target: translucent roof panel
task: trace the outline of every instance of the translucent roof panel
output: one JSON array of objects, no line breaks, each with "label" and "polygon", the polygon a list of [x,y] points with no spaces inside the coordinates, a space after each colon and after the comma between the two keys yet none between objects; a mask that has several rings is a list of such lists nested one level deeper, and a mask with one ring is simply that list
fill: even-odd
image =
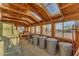
[{"label": "translucent roof panel", "polygon": [[60,14],[60,11],[56,3],[44,3],[43,5],[45,6],[48,12],[52,15]]},{"label": "translucent roof panel", "polygon": [[41,19],[37,14],[33,12],[28,10],[27,13],[28,15],[33,16],[35,17],[37,21],[40,21]]},{"label": "translucent roof panel", "polygon": [[34,23],[34,22],[27,18],[22,17],[24,18],[21,19],[29,21],[30,23]]}]

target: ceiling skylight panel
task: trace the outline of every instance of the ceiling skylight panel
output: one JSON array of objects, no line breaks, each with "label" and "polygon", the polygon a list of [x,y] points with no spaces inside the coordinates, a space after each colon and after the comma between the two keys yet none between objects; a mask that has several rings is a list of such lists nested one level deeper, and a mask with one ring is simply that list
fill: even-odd
[{"label": "ceiling skylight panel", "polygon": [[61,13],[56,3],[46,3],[44,4],[43,4],[51,15],[61,14],[59,13]]},{"label": "ceiling skylight panel", "polygon": [[34,22],[27,18],[23,18],[21,19],[26,20],[30,22],[30,23],[34,23]]},{"label": "ceiling skylight panel", "polygon": [[38,22],[39,21],[42,19],[37,15],[37,14],[33,12],[28,10],[27,14],[31,16],[34,16]]}]

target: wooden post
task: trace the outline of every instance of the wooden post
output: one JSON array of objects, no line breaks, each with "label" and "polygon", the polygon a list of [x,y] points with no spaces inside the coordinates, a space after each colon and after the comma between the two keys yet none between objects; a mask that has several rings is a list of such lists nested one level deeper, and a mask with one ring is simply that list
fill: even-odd
[{"label": "wooden post", "polygon": [[30,35],[32,32],[31,30],[32,26],[30,26],[30,27]]},{"label": "wooden post", "polygon": [[28,32],[28,27],[25,27],[25,31]]},{"label": "wooden post", "polygon": [[51,22],[51,36],[54,37],[55,37],[55,24],[52,20]]},{"label": "wooden post", "polygon": [[0,23],[0,36],[2,36],[3,32],[3,25],[1,21]]},{"label": "wooden post", "polygon": [[62,24],[62,36],[64,39],[64,21]]},{"label": "wooden post", "polygon": [[42,36],[43,32],[42,34],[43,31],[43,27],[42,24],[40,24],[40,28],[41,28],[40,32],[42,33],[40,33]]},{"label": "wooden post", "polygon": [[34,33],[35,31],[34,35],[35,33],[36,35],[36,25],[34,26],[35,28]]}]

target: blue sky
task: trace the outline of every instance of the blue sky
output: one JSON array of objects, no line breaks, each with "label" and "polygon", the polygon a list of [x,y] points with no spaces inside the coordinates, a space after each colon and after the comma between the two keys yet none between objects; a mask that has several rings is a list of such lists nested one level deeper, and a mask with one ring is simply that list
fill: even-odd
[{"label": "blue sky", "polygon": [[[59,13],[60,13],[60,11],[56,3],[51,3],[49,6],[48,3],[43,4],[45,5],[45,6],[48,10],[48,12],[52,15]],[[48,8],[47,6],[48,4]]]},{"label": "blue sky", "polygon": [[[44,4],[50,14],[53,15],[59,13],[61,13],[56,3],[52,3],[48,5],[48,3],[46,3]],[[69,22],[64,22],[64,26],[70,26],[76,23],[73,21],[67,21]],[[62,23],[57,23],[56,25],[56,29],[62,29]]]}]

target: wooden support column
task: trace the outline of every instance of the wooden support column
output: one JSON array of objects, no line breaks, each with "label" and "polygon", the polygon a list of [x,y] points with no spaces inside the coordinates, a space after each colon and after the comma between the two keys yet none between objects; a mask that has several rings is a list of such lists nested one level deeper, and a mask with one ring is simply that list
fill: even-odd
[{"label": "wooden support column", "polygon": [[40,32],[41,36],[43,33],[43,26],[41,22],[40,27],[41,31],[40,29],[41,34]]},{"label": "wooden support column", "polygon": [[29,32],[29,27],[27,27],[27,32]]},{"label": "wooden support column", "polygon": [[34,31],[36,35],[36,25],[35,26],[34,25],[35,29]]},{"label": "wooden support column", "polygon": [[0,10],[0,21],[1,19],[1,8]]},{"label": "wooden support column", "polygon": [[64,39],[64,21],[62,24],[62,36]]},{"label": "wooden support column", "polygon": [[76,24],[75,27],[75,40],[74,44],[75,42],[74,47],[74,54],[76,52],[79,47],[79,24],[78,26],[79,21],[76,21],[77,26]]},{"label": "wooden support column", "polygon": [[54,37],[55,37],[55,24],[52,20],[51,23],[51,27],[52,25],[51,30],[51,36]]},{"label": "wooden support column", "polygon": [[16,28],[16,30],[18,30],[18,26],[19,25],[15,24]]},{"label": "wooden support column", "polygon": [[12,23],[11,26],[11,35],[14,35],[14,31],[13,27],[14,27]]},{"label": "wooden support column", "polygon": [[0,37],[2,37],[3,31],[3,25],[1,21],[0,23]]},{"label": "wooden support column", "polygon": [[28,32],[28,27],[25,27],[25,31]]},{"label": "wooden support column", "polygon": [[30,26],[30,35],[32,33],[31,28],[33,26]]}]

